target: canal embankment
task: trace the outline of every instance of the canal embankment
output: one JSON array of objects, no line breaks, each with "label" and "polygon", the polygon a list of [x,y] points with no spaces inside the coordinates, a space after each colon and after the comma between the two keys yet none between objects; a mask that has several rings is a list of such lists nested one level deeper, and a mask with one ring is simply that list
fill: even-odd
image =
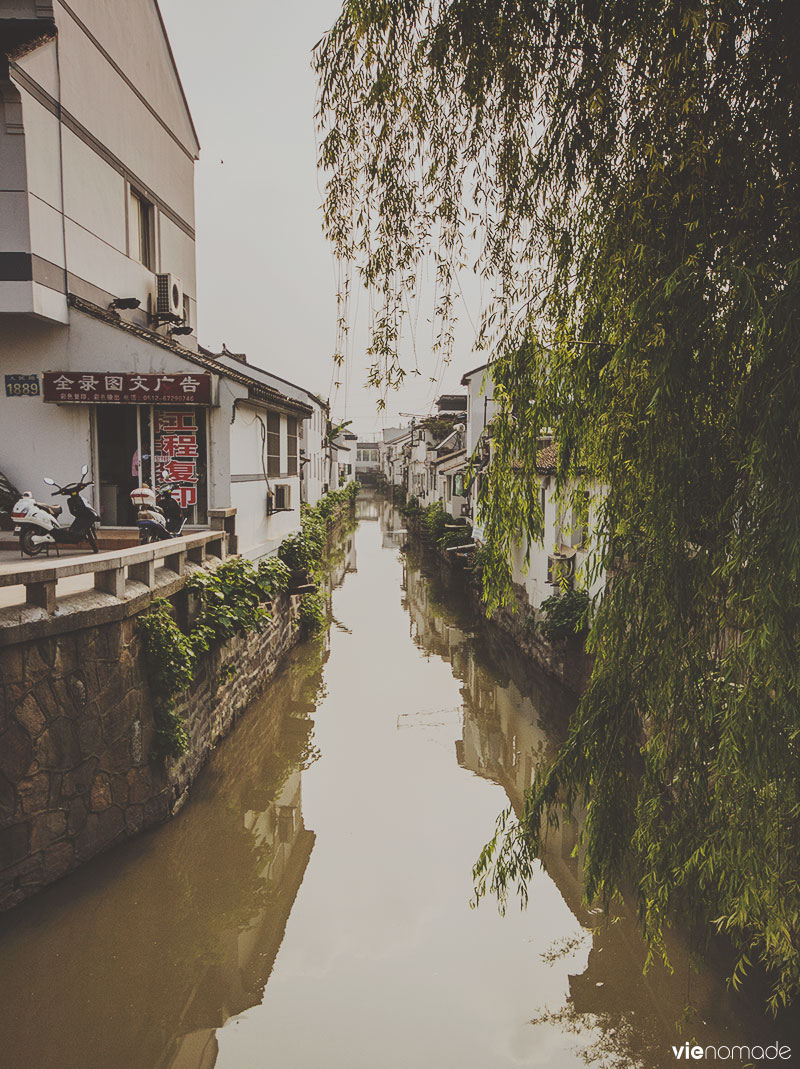
[{"label": "canal embankment", "polygon": [[[509,602],[492,611],[487,620],[488,627],[496,630],[506,641],[510,639],[518,651],[534,665],[576,695],[582,694],[591,673],[592,659],[585,649],[585,632],[554,639],[547,639],[535,618],[525,589],[518,584],[511,583]],[[474,611],[486,618],[480,556],[458,553],[458,538],[453,539],[450,545],[441,545],[430,534],[425,523],[423,510],[404,507],[403,512],[410,541],[424,550],[430,561],[446,574],[459,581]]]},{"label": "canal embankment", "polygon": [[551,759],[562,739],[575,697],[535,667],[472,611],[461,584],[420,553],[399,551],[407,536],[404,520],[378,496],[364,493],[357,503],[358,528],[342,535],[322,582],[328,627],[290,651],[263,692],[209,757],[178,817],[105,853],[0,918],[0,955],[7,979],[0,1019],[0,1049],[8,1065],[145,1069],[237,1069],[253,1066],[342,1069],[512,1069],[524,1065],[550,1069],[670,1069],[674,1043],[782,1042],[796,1048],[794,1022],[765,1016],[762,996],[726,987],[724,969],[691,970],[686,948],[670,947],[671,973],[658,962],[643,976],[646,948],[639,935],[634,902],[606,918],[582,899],[580,826],[563,822],[551,831],[545,863],[531,872],[528,910],[510,903],[505,917],[487,900],[474,909],[472,867],[503,809],[518,808],[536,770]]},{"label": "canal embankment", "polygon": [[[247,624],[235,607],[226,612],[226,591],[245,574],[228,555],[224,531],[88,558],[83,564],[95,573],[95,588],[58,597],[58,583],[83,565],[78,561],[40,562],[25,571],[26,604],[0,612],[0,910],[10,908],[108,848],[168,819],[180,809],[208,756],[270,680],[286,654],[308,628],[303,623],[310,595],[307,570],[298,577],[285,564],[286,582],[256,583],[257,570],[251,569]],[[156,610],[169,625],[171,645],[161,650],[162,664],[154,666],[142,624]],[[352,497],[327,510],[320,529],[332,544],[352,515]],[[222,576],[212,593],[222,599],[213,614],[203,603],[203,576]],[[191,672],[182,677],[173,671],[193,634]],[[186,684],[166,694],[163,682],[171,673]]]}]

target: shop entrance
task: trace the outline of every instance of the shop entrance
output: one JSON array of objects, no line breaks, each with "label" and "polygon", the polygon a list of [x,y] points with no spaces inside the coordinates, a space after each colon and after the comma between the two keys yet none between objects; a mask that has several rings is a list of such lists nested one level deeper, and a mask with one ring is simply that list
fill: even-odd
[{"label": "shop entrance", "polygon": [[207,516],[207,452],[206,409],[198,406],[175,406],[99,404],[95,406],[99,479],[99,493],[102,523],[107,526],[136,526],[137,511],[130,501],[130,491],[144,483],[156,488],[167,482],[173,485],[172,495],[185,512],[189,524],[205,524]]}]

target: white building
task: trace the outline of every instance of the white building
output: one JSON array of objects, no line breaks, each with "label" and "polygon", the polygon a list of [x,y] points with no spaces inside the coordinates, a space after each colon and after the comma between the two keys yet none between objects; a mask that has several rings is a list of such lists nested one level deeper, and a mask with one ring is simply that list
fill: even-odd
[{"label": "white building", "polygon": [[543,436],[537,458],[537,491],[543,516],[543,539],[531,544],[529,562],[524,564],[528,543],[524,538],[512,557],[512,580],[525,589],[528,602],[538,613],[544,600],[561,590],[564,584],[586,589],[593,598],[602,590],[605,580],[603,575],[592,576],[593,556],[592,531],[596,529],[597,513],[601,496],[599,487],[592,482],[580,483],[576,480],[565,493],[558,494],[555,486],[556,448],[551,437]]},{"label": "white building", "polygon": [[336,455],[338,462],[338,476],[340,488],[356,479],[355,466],[355,460],[357,448],[357,435],[347,431],[340,431],[333,439],[333,444],[336,450]]},{"label": "white building", "polygon": [[[557,495],[555,483],[556,453],[552,437],[545,434],[541,440],[536,464],[537,476],[530,493],[537,495],[543,516],[543,539],[530,545],[524,537],[512,556],[512,577],[515,584],[524,589],[528,602],[535,611],[539,610],[543,601],[560,590],[565,578],[570,585],[578,585],[594,596],[602,590],[605,577],[592,575],[592,547],[589,533],[595,528],[601,491],[594,483],[576,484]],[[473,518],[475,540],[480,543],[484,537],[478,518],[478,497],[482,474],[491,457],[491,423],[498,410],[493,398],[491,367],[483,365],[463,375],[462,381],[468,392],[466,438],[466,459],[471,459],[474,475],[469,484],[467,510]]]},{"label": "white building", "polygon": [[300,498],[303,503],[315,505],[325,493],[338,488],[338,465],[334,459],[330,440],[330,405],[318,396],[305,388],[249,362],[246,354],[233,353],[224,346],[221,354],[209,354],[227,368],[237,369],[255,377],[258,381],[307,408],[311,414],[299,425],[299,454]]},{"label": "white building", "polygon": [[[43,0],[5,0],[0,7],[0,33],[9,58],[0,75],[0,351],[4,388],[0,393],[0,468],[19,489],[41,490],[43,475],[70,482],[87,463],[94,483],[91,493],[105,527],[126,527],[135,520],[128,493],[138,482],[174,481],[191,523],[207,523],[210,511],[235,509],[240,550],[255,556],[271,550],[300,522],[300,440],[317,452],[326,428],[319,399],[224,352],[216,355],[197,347],[193,168],[200,149],[156,0],[131,0],[123,8],[90,0],[51,4]],[[324,465],[316,464],[306,489],[312,497],[325,484]]]},{"label": "white building", "polygon": [[356,443],[356,451],[354,472],[357,480],[363,483],[375,482],[381,470],[380,461],[380,444],[376,441],[358,439]]},{"label": "white building", "polygon": [[409,428],[384,428],[379,446],[380,473],[388,486],[404,486],[405,469],[403,453],[403,447],[410,439],[411,432]]},{"label": "white building", "polygon": [[456,519],[469,516],[471,512],[468,491],[468,459],[464,447],[448,452],[441,452],[435,462],[438,481],[438,495],[446,512]]}]

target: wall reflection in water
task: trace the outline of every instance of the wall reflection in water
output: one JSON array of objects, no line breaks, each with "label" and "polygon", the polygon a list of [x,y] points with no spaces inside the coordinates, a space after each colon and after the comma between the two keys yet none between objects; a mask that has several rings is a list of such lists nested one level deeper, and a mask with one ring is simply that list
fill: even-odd
[{"label": "wall reflection in water", "polygon": [[[698,973],[689,967],[688,945],[681,935],[673,932],[667,944],[674,973],[670,975],[659,963],[643,976],[646,952],[638,931],[634,908],[627,902],[619,903],[610,922],[582,901],[579,831],[574,821],[549,830],[545,868],[584,931],[584,939],[555,941],[546,960],[568,959],[577,969],[569,978],[569,997],[564,1005],[544,1007],[533,1021],[592,1038],[580,1053],[587,1064],[660,1066],[674,1062],[670,1045],[695,1036],[701,1044],[728,1044],[732,1042],[773,1043],[777,1035],[796,1045],[797,1025],[786,1019],[775,1023],[760,1012],[766,995],[762,989],[741,997],[728,990],[724,977],[731,962],[722,959],[722,947],[711,951],[706,966]],[[508,648],[502,636],[477,617],[464,598],[458,582],[441,575],[437,565],[411,552],[406,555],[403,580],[405,606],[409,615],[411,636],[420,648],[449,662],[462,687],[463,707],[462,738],[456,742],[456,760],[465,770],[502,785],[517,816],[536,769],[552,758],[563,736],[575,699]],[[536,900],[531,900],[527,909],[536,911]]]},{"label": "wall reflection in water", "polygon": [[[679,938],[671,948],[676,976],[657,968],[643,979],[644,951],[631,910],[623,904],[611,925],[581,903],[576,826],[564,825],[550,835],[546,877],[537,872],[526,920],[495,918],[491,902],[473,914],[467,904],[472,843],[489,836],[497,792],[472,777],[500,784],[517,812],[533,775],[562,738],[574,699],[535,671],[469,609],[461,585],[423,574],[424,561],[397,552],[407,539],[401,516],[374,494],[359,500],[360,532],[345,531],[329,560],[328,593],[354,578],[335,598],[331,663],[327,636],[295,649],[268,690],[214,753],[180,818],[102,857],[1,918],[0,1065],[68,1069],[209,1069],[213,1066],[417,1066],[572,1065],[661,1067],[675,1064],[670,1045],[690,1036],[707,1043],[774,1041],[788,1032],[759,1015],[760,993],[747,1002],[728,993],[717,967],[691,979],[691,996],[698,1012],[688,1031],[675,1031],[687,997],[687,953]],[[322,701],[324,670],[331,688],[318,723],[326,754],[306,781],[307,806],[321,839],[306,873],[315,838],[302,819],[301,772],[317,757],[310,718]],[[272,973],[301,882],[303,886],[278,964]],[[402,607],[397,603],[402,558]]]},{"label": "wall reflection in water", "polygon": [[304,827],[301,804],[301,769],[315,758],[309,715],[315,707],[327,653],[324,641],[296,650],[270,688],[268,701],[257,703],[213,756],[181,818],[101,858],[1,919],[0,940],[5,988],[0,1025],[0,1061],[3,1065],[92,1069],[205,1069],[216,1064],[216,1030],[226,1019],[260,1002],[314,843],[314,833]]}]

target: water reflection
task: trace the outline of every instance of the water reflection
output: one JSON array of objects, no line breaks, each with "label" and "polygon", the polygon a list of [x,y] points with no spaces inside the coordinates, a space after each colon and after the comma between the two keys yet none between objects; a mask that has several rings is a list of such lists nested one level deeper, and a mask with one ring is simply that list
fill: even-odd
[{"label": "water reflection", "polygon": [[358,522],[366,521],[371,522],[377,521],[381,518],[383,505],[385,504],[382,499],[368,492],[361,492],[356,501],[356,506],[355,517]]},{"label": "water reflection", "polygon": [[[400,515],[373,494],[358,501],[359,528],[345,533],[329,561],[330,635],[294,650],[282,672],[213,755],[184,810],[173,822],[102,857],[0,919],[0,1064],[48,1069],[372,1069],[502,1069],[517,1066],[673,1066],[674,1026],[686,998],[686,950],[675,945],[676,977],[657,971],[642,979],[643,950],[633,917],[623,908],[614,924],[605,924],[581,903],[575,827],[567,824],[551,836],[546,873],[535,873],[529,910],[499,918],[490,902],[470,911],[470,869],[506,796],[517,810],[538,764],[552,754],[572,708],[570,696],[519,658],[471,613],[461,591],[424,572],[425,563],[397,550],[406,538]],[[711,969],[692,983],[701,1042],[751,1042],[785,1035],[727,991]]]},{"label": "water reflection", "polygon": [[349,525],[342,533],[340,539],[327,555],[325,576],[323,582],[323,588],[329,596],[342,585],[347,575],[356,573],[358,569],[357,564],[357,551],[354,525]]},{"label": "water reflection", "polygon": [[[708,966],[698,973],[690,969],[687,942],[674,931],[667,941],[673,975],[657,964],[644,976],[645,951],[633,912],[627,902],[619,904],[610,923],[583,902],[581,887],[581,846],[576,823],[564,822],[549,830],[545,869],[583,930],[583,936],[556,938],[543,960],[573,959],[577,970],[570,972],[568,999],[539,1007],[531,1022],[583,1037],[579,1052],[586,1064],[609,1066],[658,1066],[675,1064],[670,1045],[696,1038],[700,1044],[773,1043],[778,1036],[797,1050],[798,1028],[787,1016],[775,1023],[761,1013],[764,990],[750,992],[749,998],[732,994],[723,980],[729,962],[721,960],[721,948],[713,951]],[[410,617],[412,638],[422,649],[447,661],[462,684],[463,709],[462,736],[456,743],[456,759],[463,768],[501,785],[518,816],[535,770],[552,757],[562,737],[575,699],[510,650],[499,636],[471,611],[459,589],[429,562],[427,573],[424,558],[409,553],[403,572],[404,603]],[[527,909],[536,911],[535,894]]]},{"label": "water reflection", "polygon": [[315,758],[309,715],[317,703],[327,651],[323,642],[295,653],[270,689],[267,699],[255,705],[213,756],[184,812],[175,821],[105,856],[1,919],[0,938],[4,983],[0,1021],[2,1065],[91,1069],[204,1069],[215,1064],[217,1053],[216,1029],[229,1017],[260,1002],[316,838],[303,824],[300,770]]}]

